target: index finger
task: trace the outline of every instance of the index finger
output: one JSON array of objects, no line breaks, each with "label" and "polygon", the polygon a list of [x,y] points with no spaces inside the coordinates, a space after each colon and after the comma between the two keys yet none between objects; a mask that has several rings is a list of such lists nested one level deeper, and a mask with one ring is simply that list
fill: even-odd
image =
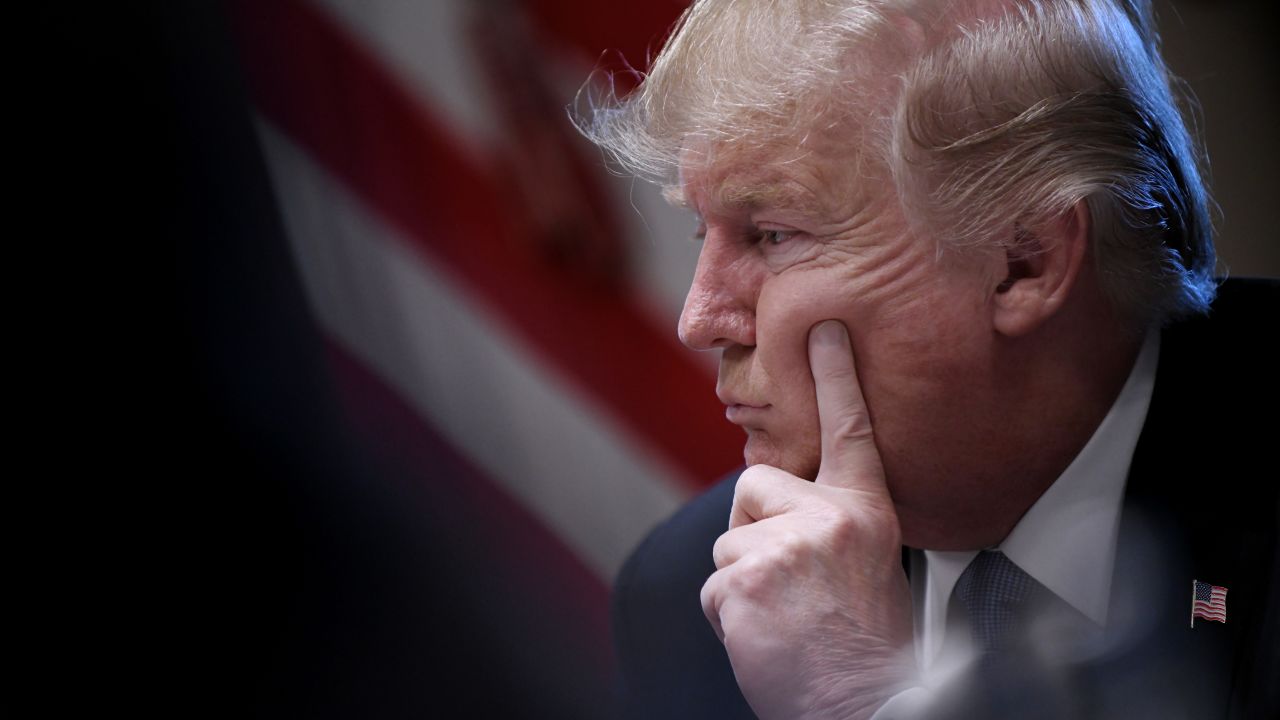
[{"label": "index finger", "polygon": [[883,465],[874,441],[871,421],[856,373],[851,344],[845,326],[839,321],[827,320],[812,328],[809,335],[809,360],[814,381],[821,433],[821,461],[816,483],[886,494]]}]

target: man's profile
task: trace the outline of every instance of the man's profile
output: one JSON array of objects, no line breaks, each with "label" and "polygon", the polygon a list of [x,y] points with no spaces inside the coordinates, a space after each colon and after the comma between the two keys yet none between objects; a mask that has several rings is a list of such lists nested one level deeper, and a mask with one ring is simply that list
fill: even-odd
[{"label": "man's profile", "polygon": [[[617,639],[628,700],[641,717],[1023,717],[1263,717],[1277,709],[1276,482],[1261,481],[1268,422],[1249,418],[1249,401],[1272,408],[1276,283],[1216,282],[1209,203],[1192,142],[1159,51],[1149,4],[1140,0],[778,1],[706,0],[690,7],[636,93],[579,119],[585,133],[627,167],[662,183],[671,199],[695,212],[702,251],[678,330],[686,346],[722,353],[717,391],[729,420],[744,429],[746,468],[653,532],[624,569],[616,590]],[[1229,588],[1228,623],[1185,627],[1196,582]]]}]

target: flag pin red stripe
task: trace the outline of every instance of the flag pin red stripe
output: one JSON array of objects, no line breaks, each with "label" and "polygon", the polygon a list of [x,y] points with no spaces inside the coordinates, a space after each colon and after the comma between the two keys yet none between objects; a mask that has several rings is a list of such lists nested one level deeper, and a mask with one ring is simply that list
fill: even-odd
[{"label": "flag pin red stripe", "polygon": [[1225,623],[1227,618],[1226,599],[1228,589],[1193,579],[1192,598],[1191,627],[1194,628],[1194,624],[1197,617],[1212,621]]}]

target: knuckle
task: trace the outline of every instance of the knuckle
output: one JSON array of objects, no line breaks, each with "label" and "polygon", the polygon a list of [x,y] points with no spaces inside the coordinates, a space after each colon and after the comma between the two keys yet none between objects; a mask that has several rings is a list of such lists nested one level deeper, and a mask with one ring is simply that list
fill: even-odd
[{"label": "knuckle", "polygon": [[842,547],[854,544],[862,533],[862,527],[858,520],[849,513],[838,509],[829,516],[826,531],[830,542],[837,547]]},{"label": "knuckle", "polygon": [[856,383],[857,379],[856,372],[852,364],[846,361],[842,358],[840,362],[827,362],[822,369],[823,376],[827,380],[842,383]]},{"label": "knuckle", "polygon": [[734,507],[738,507],[744,498],[750,495],[753,482],[751,472],[752,468],[749,467],[742,472],[735,483],[732,503]]},{"label": "knuckle", "polygon": [[812,551],[812,544],[809,538],[796,533],[789,533],[777,541],[770,550],[771,561],[777,567],[789,568],[801,565],[806,561]]},{"label": "knuckle", "polygon": [[731,590],[735,595],[751,598],[760,597],[769,586],[774,573],[772,566],[766,559],[758,555],[753,555],[744,558],[734,565],[728,579]]},{"label": "knuckle", "polygon": [[700,591],[700,601],[704,611],[710,615],[714,612],[715,606],[715,591],[714,586],[716,583],[716,576],[713,574],[703,585]]},{"label": "knuckle", "polygon": [[895,516],[880,516],[881,518],[871,524],[868,534],[880,547],[896,547],[901,545],[901,534],[900,527]]},{"label": "knuckle", "polygon": [[769,489],[773,469],[765,465],[754,465],[743,470],[735,484],[733,502],[734,507],[738,506],[747,498],[756,499],[764,497]]},{"label": "knuckle", "polygon": [[873,436],[872,426],[868,414],[860,409],[852,409],[842,414],[829,430],[831,437],[838,441],[842,441],[860,443],[872,440]]},{"label": "knuckle", "polygon": [[726,538],[727,533],[722,535],[714,542],[712,550],[712,558],[717,569],[721,569],[727,565],[728,554],[728,550]]},{"label": "knuckle", "polygon": [[735,493],[738,493],[755,488],[765,482],[768,475],[769,467],[759,464],[752,465],[743,470],[739,477],[735,487]]},{"label": "knuckle", "polygon": [[840,488],[826,488],[820,497],[821,503],[816,524],[823,543],[846,545],[857,541],[864,532],[866,519],[854,495],[850,491]]},{"label": "knuckle", "polygon": [[833,547],[842,548],[856,547],[873,548],[898,547],[901,543],[899,527],[891,506],[887,513],[873,506],[872,499],[855,497],[854,502],[833,506],[833,512],[827,515],[824,530],[826,539]]},{"label": "knuckle", "polygon": [[719,638],[723,639],[722,622],[717,578],[717,574],[713,574],[703,586],[700,592],[700,600],[703,613],[705,618]]}]

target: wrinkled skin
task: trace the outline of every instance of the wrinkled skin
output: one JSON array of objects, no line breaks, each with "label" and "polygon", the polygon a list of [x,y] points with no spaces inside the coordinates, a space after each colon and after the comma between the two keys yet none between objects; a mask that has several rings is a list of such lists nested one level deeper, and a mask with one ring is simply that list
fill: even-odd
[{"label": "wrinkled skin", "polygon": [[762,718],[868,718],[885,700],[914,680],[909,591],[900,561],[901,538],[843,327],[830,321],[814,329],[810,352],[821,420],[822,463],[814,483],[767,465],[753,465],[742,474],[736,488],[729,529],[713,547],[717,570],[702,589],[703,609],[729,653],[737,680],[753,710]]},{"label": "wrinkled skin", "polygon": [[978,483],[986,460],[984,426],[971,424],[971,418],[999,416],[983,379],[990,375],[994,338],[988,301],[1004,269],[1003,256],[937,257],[935,242],[913,236],[887,183],[855,176],[854,169],[821,159],[836,152],[819,148],[771,162],[757,158],[726,158],[711,167],[685,171],[686,203],[700,215],[703,249],[680,323],[680,338],[693,349],[722,349],[717,393],[747,435],[744,453],[747,464],[766,464],[812,480],[820,460],[818,424],[813,383],[806,355],[806,333],[826,318],[839,320],[847,326],[894,502],[910,530],[933,519],[913,520],[916,508],[958,507]]},{"label": "wrinkled skin", "polygon": [[874,183],[862,183],[818,152],[779,162],[723,162],[711,167],[685,168],[686,203],[700,215],[703,250],[680,324],[681,339],[692,348],[723,350],[717,392],[747,436],[744,454],[749,466],[738,482],[728,531],[715,544],[716,571],[702,589],[703,612],[725,644],[740,687],[761,718],[865,718],[915,678],[909,591],[901,560],[900,508],[956,492],[937,468],[972,453],[958,424],[980,402],[981,392],[968,393],[960,378],[978,375],[993,337],[986,305],[994,270],[990,264],[938,260],[933,245],[910,235],[893,196]]}]

